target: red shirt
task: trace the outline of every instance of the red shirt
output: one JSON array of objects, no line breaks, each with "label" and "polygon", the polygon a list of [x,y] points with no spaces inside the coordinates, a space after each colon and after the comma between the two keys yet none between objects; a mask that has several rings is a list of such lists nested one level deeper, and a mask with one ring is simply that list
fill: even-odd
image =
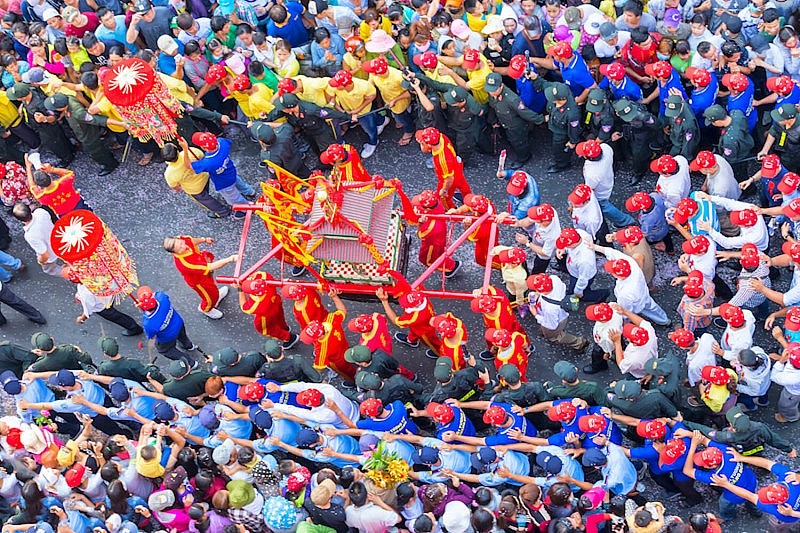
[{"label": "red shirt", "polygon": [[392,355],[392,345],[391,336],[388,330],[388,322],[385,316],[379,313],[373,313],[372,316],[374,323],[372,330],[366,333],[361,334],[360,344],[369,348],[371,352],[378,350],[382,350],[388,354]]},{"label": "red shirt", "polygon": [[62,177],[52,181],[51,185],[43,189],[36,187],[33,193],[36,198],[40,203],[49,207],[60,217],[75,209],[78,203],[81,199],[80,193],[75,190],[74,185],[74,173],[70,173]]},{"label": "red shirt", "polygon": [[372,178],[363,165],[358,151],[352,145],[343,145],[347,154],[347,159],[344,163],[339,163],[335,166],[341,174],[341,179],[344,183],[353,181],[360,182],[365,182],[372,181]]},{"label": "red shirt", "polygon": [[658,59],[657,54],[658,45],[662,35],[652,32],[650,34],[652,39],[650,44],[647,48],[643,48],[631,40],[620,50],[620,63],[624,66],[630,68],[640,76],[646,76],[644,68],[647,64],[655,63]]},{"label": "red shirt", "polygon": [[309,291],[306,296],[294,302],[293,309],[293,313],[301,329],[304,329],[311,321],[324,321],[329,313],[323,304],[320,296],[317,291]]},{"label": "red shirt", "polygon": [[87,33],[94,32],[100,24],[99,20],[95,13],[91,12],[84,12],[82,13],[87,19],[86,25],[81,26],[77,26],[73,24],[67,24],[65,31],[66,36],[75,36],[81,38]]},{"label": "red shirt", "polygon": [[190,248],[189,252],[182,254],[173,254],[174,262],[176,267],[188,285],[196,285],[202,283],[206,277],[212,273],[209,267],[209,253],[200,251],[189,236],[180,236],[177,238],[181,240]]},{"label": "red shirt", "polygon": [[[282,300],[278,294],[274,286],[268,284],[266,294],[259,296],[252,294],[246,294],[246,298],[241,308],[245,314],[261,316],[272,316],[276,311],[281,312]],[[267,280],[274,280],[275,278],[268,273],[259,271],[252,277],[256,277]]]},{"label": "red shirt", "polygon": [[344,353],[349,347],[343,327],[343,322],[345,315],[340,311],[330,312],[325,320],[327,333],[314,343],[314,368],[321,369],[328,367],[332,363],[335,365],[344,363]]}]

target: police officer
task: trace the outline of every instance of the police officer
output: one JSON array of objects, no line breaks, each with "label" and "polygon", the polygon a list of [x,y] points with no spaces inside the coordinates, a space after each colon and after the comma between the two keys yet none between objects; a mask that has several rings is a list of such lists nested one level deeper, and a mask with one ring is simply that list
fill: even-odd
[{"label": "police officer", "polygon": [[400,85],[409,92],[418,104],[411,107],[415,115],[416,129],[421,130],[430,127],[434,127],[440,131],[447,131],[447,124],[443,110],[441,95],[436,91],[428,88],[428,86],[420,81],[413,72],[408,71],[403,74],[404,78]]},{"label": "police officer", "polygon": [[800,122],[796,120],[797,112],[795,105],[786,103],[779,106],[771,111],[773,122],[761,151],[757,154],[759,159],[763,158],[773,147],[779,154],[784,167],[791,169],[797,169],[800,164]]},{"label": "police officer", "polygon": [[309,176],[311,172],[304,163],[294,146],[292,139],[293,134],[291,125],[282,125],[275,129],[261,121],[251,122],[250,129],[251,133],[259,142],[262,148],[260,155],[262,161],[270,161],[298,177],[305,178]]},{"label": "police officer", "polygon": [[662,392],[655,390],[643,390],[639,382],[631,380],[622,380],[615,383],[605,402],[609,407],[619,410],[622,414],[636,418],[644,418],[653,419],[665,417],[670,418],[677,416],[677,409]]},{"label": "police officer", "polygon": [[330,145],[340,142],[339,123],[350,123],[351,116],[332,108],[324,108],[312,103],[301,100],[295,95],[291,93],[281,95],[278,99],[276,107],[263,119],[268,122],[272,122],[283,116],[291,126],[300,132],[301,136],[309,143],[314,151],[319,155]]},{"label": "police officer", "polygon": [[367,346],[361,345],[357,345],[348,349],[344,355],[345,361],[355,365],[359,370],[378,374],[382,379],[386,379],[394,375],[399,373],[400,365],[398,361],[381,350],[371,352]]},{"label": "police officer", "polygon": [[455,399],[461,401],[466,401],[478,399],[482,392],[490,382],[487,369],[475,367],[474,357],[470,357],[465,368],[453,373],[452,359],[439,357],[436,362],[434,369],[434,377],[437,382],[432,392],[425,399],[425,403],[442,403],[448,399]]},{"label": "police officer", "polygon": [[103,145],[101,137],[109,121],[117,123],[115,124],[123,127],[124,123],[110,119],[102,115],[92,115],[87,110],[76,98],[59,93],[57,93],[45,99],[44,106],[47,110],[55,114],[56,122],[66,122],[83,148],[102,168],[98,174],[104,176],[113,172],[119,165],[112,152]]},{"label": "police officer", "polygon": [[[586,115],[584,122],[588,127],[590,136],[604,143],[612,144],[612,134],[618,129],[615,128],[617,119],[612,105],[608,98],[606,91],[597,87],[590,90],[586,102]],[[613,146],[616,153],[617,147]]]},{"label": "police officer", "polygon": [[40,89],[23,83],[16,83],[5,93],[9,99],[20,103],[20,114],[27,125],[38,134],[41,144],[38,148],[44,148],[52,152],[59,158],[58,166],[62,168],[66,167],[73,161],[75,156],[73,146],[69,141],[57,120],[55,113],[47,110],[44,105],[46,97]]},{"label": "police officer", "polygon": [[736,180],[740,183],[748,179],[748,157],[755,144],[748,128],[748,121],[744,114],[738,110],[731,111],[730,116],[722,106],[715,104],[705,109],[703,115],[707,122],[715,127],[720,128],[719,153],[731,164]]},{"label": "police officer", "polygon": [[496,73],[492,73],[486,77],[484,88],[489,95],[488,103],[490,111],[488,120],[495,127],[502,127],[510,148],[512,159],[506,161],[505,167],[512,170],[518,169],[531,158],[531,150],[529,136],[529,124],[541,124],[545,121],[543,116],[528,109],[514,92],[504,86],[502,76]]},{"label": "police officer", "polygon": [[0,373],[10,370],[19,378],[26,369],[37,359],[37,355],[22,346],[5,341],[0,342]]},{"label": "police officer", "polygon": [[95,368],[90,355],[82,351],[78,346],[65,344],[55,345],[52,337],[42,332],[38,332],[33,335],[31,341],[35,349],[31,351],[39,357],[28,369],[33,372],[40,372],[57,371],[61,369],[74,370],[89,370]]},{"label": "police officer", "polygon": [[457,153],[466,164],[476,149],[483,153],[492,153],[492,148],[487,135],[482,135],[482,126],[485,109],[464,88],[441,84],[451,88],[443,93],[443,98],[446,105],[445,114],[449,129],[454,134],[450,137],[454,142]]},{"label": "police officer", "polygon": [[102,375],[121,378],[142,383],[148,383],[148,375],[160,383],[164,383],[165,379],[158,368],[154,365],[145,365],[135,359],[124,357],[119,354],[119,347],[116,339],[109,337],[101,337],[98,341],[98,347],[106,358],[98,365],[97,372]]},{"label": "police officer", "polygon": [[214,375],[204,370],[194,370],[185,359],[171,361],[169,366],[167,372],[170,377],[163,385],[159,392],[164,395],[169,397],[176,398],[191,404],[196,404],[205,394],[205,382]]},{"label": "police officer", "polygon": [[617,141],[624,138],[631,152],[633,177],[631,182],[632,186],[639,183],[647,172],[649,168],[650,157],[652,150],[650,146],[655,142],[662,127],[662,122],[639,103],[633,102],[625,98],[620,98],[613,106],[616,114],[624,123],[622,133],[616,132],[612,134],[612,140]]},{"label": "police officer", "polygon": [[670,155],[682,155],[691,161],[698,152],[700,140],[700,134],[698,122],[691,108],[685,101],[682,95],[672,94],[666,99],[664,114],[667,120],[667,125],[669,129]]},{"label": "police officer", "polygon": [[[486,390],[484,399],[490,399],[495,402],[513,404],[525,408],[543,402],[551,400],[551,396],[540,382],[532,381],[522,382],[520,370],[514,365],[510,364],[504,364],[498,369],[497,374],[500,385],[493,390]],[[537,428],[546,428],[552,426],[551,430],[556,428],[543,413],[538,412],[526,415]]]},{"label": "police officer", "polygon": [[280,383],[286,383],[296,381],[310,383],[319,383],[323,380],[319,373],[310,362],[300,356],[286,356],[282,343],[272,339],[268,339],[265,343],[263,351],[266,361],[258,371],[257,376],[266,379],[274,380]]},{"label": "police officer", "polygon": [[644,371],[650,375],[649,389],[659,391],[665,395],[674,405],[680,405],[680,389],[681,381],[680,377],[681,367],[679,362],[672,354],[657,358],[652,358],[644,363]]},{"label": "police officer", "polygon": [[547,100],[548,127],[552,134],[552,147],[554,163],[546,171],[551,174],[561,172],[571,167],[571,153],[580,140],[581,129],[580,124],[580,109],[576,103],[569,87],[563,83],[546,81],[533,72],[529,72],[528,76],[534,78],[534,89],[543,91]]},{"label": "police officer", "polygon": [[699,430],[706,436],[716,441],[733,447],[740,453],[747,455],[757,454],[763,451],[766,444],[788,454],[792,458],[796,457],[797,451],[791,443],[762,422],[755,421],[742,411],[741,406],[735,406],[725,413],[729,427],[719,430],[697,423],[687,421],[683,423],[690,429]]},{"label": "police officer", "polygon": [[419,408],[424,405],[421,401],[422,395],[424,388],[421,384],[415,383],[398,374],[383,378],[374,372],[359,370],[355,377],[355,382],[358,388],[365,392],[364,397],[373,397],[381,400],[384,405],[388,405],[396,400],[400,400],[403,404],[412,403]]},{"label": "police officer", "polygon": [[554,364],[553,370],[556,376],[561,380],[560,383],[546,382],[543,384],[545,389],[552,399],[579,398],[593,405],[604,405],[606,397],[604,391],[597,382],[584,380],[580,380],[578,376],[578,368],[570,362],[564,360],[560,360]]},{"label": "police officer", "polygon": [[227,347],[218,351],[213,355],[212,364],[210,369],[212,373],[221,376],[255,376],[257,371],[266,363],[266,359],[261,353],[254,351],[242,355],[237,352],[231,347]]}]

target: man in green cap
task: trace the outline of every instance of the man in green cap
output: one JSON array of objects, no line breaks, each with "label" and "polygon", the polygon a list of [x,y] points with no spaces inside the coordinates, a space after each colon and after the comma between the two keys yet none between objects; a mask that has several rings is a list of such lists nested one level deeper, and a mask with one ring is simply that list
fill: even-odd
[{"label": "man in green cap", "polygon": [[90,355],[82,351],[78,346],[69,344],[63,344],[55,345],[53,338],[47,334],[42,332],[38,332],[32,335],[31,343],[35,348],[31,351],[39,357],[30,367],[28,371],[39,372],[57,371],[61,369],[74,370],[86,370],[95,369]]},{"label": "man in green cap", "polygon": [[680,405],[681,401],[680,389],[681,387],[681,367],[679,362],[674,355],[670,354],[663,357],[652,358],[644,363],[644,371],[650,376],[648,382],[649,390],[656,390],[662,392],[675,406]]},{"label": "man in green cap", "polygon": [[749,156],[755,144],[749,129],[748,120],[740,110],[732,110],[730,116],[722,106],[715,104],[705,109],[703,115],[707,123],[720,129],[719,152],[730,164],[737,182],[741,183],[749,178],[748,168],[749,164]]},{"label": "man in green cap", "polygon": [[613,105],[615,113],[624,123],[622,133],[616,132],[612,133],[612,141],[618,141],[624,138],[623,146],[627,146],[631,155],[633,176],[630,185],[635,185],[641,181],[649,170],[650,157],[652,152],[651,145],[656,142],[657,137],[663,126],[662,121],[650,112],[642,105],[624,98],[620,98]]},{"label": "man in green cap", "polygon": [[566,361],[562,360],[555,363],[553,370],[555,374],[561,381],[560,383],[544,382],[545,391],[551,396],[544,402],[551,399],[580,398],[592,405],[604,405],[606,397],[604,391],[595,381],[580,380],[578,374],[578,368],[573,364]]},{"label": "man in green cap", "polygon": [[531,124],[541,124],[545,121],[543,116],[528,109],[517,94],[504,85],[502,75],[493,72],[486,77],[484,88],[489,96],[488,104],[490,111],[487,121],[494,127],[502,127],[509,145],[512,157],[506,161],[505,168],[512,170],[516,170],[522,167],[531,157],[531,150],[529,134]]},{"label": "man in green cap", "polygon": [[150,384],[161,394],[184,401],[193,405],[202,405],[202,399],[205,394],[205,382],[214,375],[204,370],[194,370],[185,359],[181,359],[172,361],[169,366],[167,372],[170,377],[163,385],[152,379],[149,380]]},{"label": "man in green cap", "polygon": [[265,162],[270,161],[298,177],[305,178],[310,175],[310,171],[295,148],[292,139],[293,129],[291,125],[284,124],[274,128],[269,124],[261,120],[248,123],[251,134],[260,142],[261,150],[260,157],[262,162],[258,165],[263,167],[267,166]]},{"label": "man in green cap", "polygon": [[571,167],[571,153],[580,141],[581,130],[580,121],[580,110],[574,99],[571,90],[566,84],[559,82],[549,82],[538,76],[534,71],[527,75],[533,79],[533,88],[538,91],[543,91],[546,97],[547,103],[548,127],[552,134],[552,147],[554,163],[546,171],[551,174],[561,172]]},{"label": "man in green cap", "polygon": [[260,353],[256,351],[252,351],[244,354],[240,354],[231,347],[226,347],[216,352],[213,356],[212,360],[211,373],[224,377],[237,376],[245,376],[250,377],[255,376],[257,371],[266,363],[266,358]]},{"label": "man in green cap", "polygon": [[0,374],[9,370],[13,372],[16,377],[20,378],[25,370],[37,359],[37,355],[28,349],[16,344],[11,343],[3,340],[0,344]]},{"label": "man in green cap", "polygon": [[422,408],[425,404],[422,403],[422,395],[424,388],[421,384],[415,383],[398,374],[395,374],[387,378],[383,378],[375,372],[360,370],[356,373],[355,382],[358,388],[365,392],[356,402],[368,397],[374,397],[381,400],[385,406],[396,400],[400,400],[403,404],[411,403],[417,408]]},{"label": "man in green cap", "polygon": [[142,383],[147,383],[149,377],[161,383],[166,380],[156,365],[145,365],[135,359],[124,357],[119,354],[119,347],[116,339],[109,337],[101,337],[98,341],[98,347],[106,358],[97,366],[97,372],[102,375],[121,378]]},{"label": "man in green cap", "polygon": [[93,115],[75,98],[61,93],[57,93],[46,98],[43,106],[49,111],[54,113],[58,123],[66,123],[74,133],[76,139],[81,143],[81,147],[102,167],[98,175],[105,176],[113,172],[119,165],[112,152],[103,145],[101,138],[108,123],[118,126],[125,126],[124,122],[108,118],[102,115]]},{"label": "man in green cap", "polygon": [[[606,91],[598,86],[589,91],[586,103],[586,117],[583,122],[588,126],[591,136],[604,143],[612,144],[612,134],[620,128],[616,127],[617,118],[612,105],[608,98]],[[616,153],[618,148],[615,143],[613,147]]]},{"label": "man in green cap", "polygon": [[800,164],[800,122],[796,121],[797,110],[794,104],[784,103],[771,111],[771,116],[773,123],[767,135],[766,140],[758,155],[758,159],[762,159],[773,148],[779,153],[783,166],[789,169],[797,169]]},{"label": "man in green cap", "polygon": [[693,111],[680,94],[671,94],[666,100],[664,113],[667,120],[667,126],[669,130],[669,139],[671,146],[668,154],[673,156],[682,155],[689,161],[693,160],[699,150],[700,136],[699,126]]},{"label": "man in green cap", "polygon": [[22,83],[16,83],[5,92],[9,100],[16,104],[20,104],[20,114],[23,120],[39,137],[41,144],[33,149],[42,149],[53,152],[59,159],[57,166],[63,168],[68,166],[74,159],[74,149],[61,127],[57,122],[57,117],[55,113],[46,109],[44,104],[46,96],[39,88]]},{"label": "man in green cap", "polygon": [[481,368],[477,368],[474,356],[470,356],[464,369],[454,372],[451,358],[439,357],[436,361],[434,369],[434,377],[437,382],[433,390],[424,400],[425,404],[432,402],[441,403],[448,399],[455,399],[461,401],[477,400],[482,393],[491,383],[488,371],[481,362]]},{"label": "man in green cap", "polygon": [[[515,365],[505,364],[498,369],[497,374],[499,385],[493,389],[487,389],[484,393],[483,399],[490,400],[496,402],[513,404],[524,408],[553,399],[541,383],[537,381],[521,382],[521,373]],[[539,429],[558,429],[558,425],[553,424],[543,413],[536,412],[525,416]]]},{"label": "man in green cap", "polygon": [[377,373],[381,378],[385,379],[397,374],[402,374],[399,361],[381,350],[371,352],[367,346],[359,344],[350,348],[345,352],[344,357],[346,361],[356,366],[360,370]]},{"label": "man in green cap", "polygon": [[309,361],[299,355],[286,356],[282,343],[269,338],[265,343],[263,351],[266,360],[255,375],[261,378],[274,380],[280,383],[298,382],[317,383],[322,382],[322,377]]},{"label": "man in green cap", "polygon": [[744,455],[752,455],[762,453],[766,444],[785,453],[791,458],[797,458],[797,450],[789,441],[762,422],[755,421],[742,411],[741,407],[737,405],[726,412],[726,419],[729,426],[721,430],[716,430],[703,424],[687,421],[682,421],[689,429],[701,431],[704,435],[716,441],[733,447],[740,453]]},{"label": "man in green cap", "polygon": [[662,392],[655,390],[644,391],[638,381],[630,380],[622,380],[611,384],[611,389],[605,402],[608,407],[619,410],[622,414],[636,418],[654,419],[663,417],[670,418],[677,416],[678,412],[676,408]]},{"label": "man in green cap", "polygon": [[318,156],[330,145],[340,142],[340,134],[339,127],[341,123],[349,123],[351,119],[350,115],[329,107],[324,108],[312,103],[301,100],[294,94],[287,93],[280,96],[276,102],[276,106],[263,120],[267,122],[272,122],[284,117],[292,127],[299,131],[300,135],[309,143]]}]

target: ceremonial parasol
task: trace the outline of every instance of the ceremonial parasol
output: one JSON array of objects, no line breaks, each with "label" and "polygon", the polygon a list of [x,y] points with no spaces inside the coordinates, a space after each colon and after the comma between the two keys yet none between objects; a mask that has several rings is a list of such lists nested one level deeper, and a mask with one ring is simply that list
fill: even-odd
[{"label": "ceremonial parasol", "polygon": [[182,112],[182,107],[178,99],[170,93],[167,87],[149,64],[139,58],[129,58],[120,62],[112,68],[104,70],[100,76],[104,94],[126,122],[129,133],[142,141],[152,139],[160,146],[176,137],[177,127],[175,120]]},{"label": "ceremonial parasol", "polygon": [[115,296],[120,297],[132,293],[138,283],[138,276],[130,256],[115,236],[97,215],[87,210],[75,210],[61,217],[55,224],[50,236],[51,246],[57,256],[70,265],[73,272],[90,292],[100,297]]}]

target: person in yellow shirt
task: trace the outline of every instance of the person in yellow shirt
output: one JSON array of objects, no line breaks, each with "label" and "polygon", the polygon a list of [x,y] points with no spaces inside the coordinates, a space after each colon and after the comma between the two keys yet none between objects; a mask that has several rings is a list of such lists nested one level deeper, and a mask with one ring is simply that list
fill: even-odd
[{"label": "person in yellow shirt", "polygon": [[390,19],[381,15],[376,8],[370,8],[365,11],[363,19],[359,27],[359,35],[364,42],[368,41],[373,31],[381,29],[391,36],[392,32],[392,24]]},{"label": "person in yellow shirt", "polygon": [[363,70],[369,74],[369,80],[380,92],[385,105],[392,113],[396,121],[403,129],[403,135],[398,143],[402,146],[410,143],[414,136],[415,129],[414,118],[410,110],[411,97],[409,92],[402,86],[403,78],[401,71],[389,66],[387,60],[383,57],[378,57],[363,64]]},{"label": "person in yellow shirt", "polygon": [[272,99],[273,101],[283,94],[292,93],[302,100],[308,102],[312,103],[320,107],[328,107],[328,97],[329,81],[331,78],[326,77],[316,78],[312,78],[302,75],[298,75],[291,78],[283,78],[278,84],[278,91]]},{"label": "person in yellow shirt", "polygon": [[456,81],[448,74],[443,74],[436,53],[432,51],[427,51],[420,55],[414,56],[414,62],[420,69],[425,76],[433,81],[453,85],[457,85]]},{"label": "person in yellow shirt", "polygon": [[466,22],[471,30],[480,33],[487,24],[487,17],[483,3],[479,0],[465,0],[463,5],[466,15]]},{"label": "person in yellow shirt", "polygon": [[[161,156],[167,164],[164,174],[167,184],[176,192],[184,192],[206,209],[210,218],[227,218],[231,213],[230,207],[221,203],[209,193],[209,173],[203,172],[198,174],[184,165],[183,158],[176,144],[168,143],[161,149]],[[203,152],[197,148],[190,148],[190,159],[198,160],[203,158]]]},{"label": "person in yellow shirt", "polygon": [[481,104],[486,104],[489,98],[487,93],[484,89],[486,77],[493,72],[487,61],[482,56],[478,50],[469,49],[464,52],[462,66],[465,70],[467,74],[468,80],[464,86],[472,92],[474,98]]},{"label": "person in yellow shirt", "polygon": [[346,52],[343,58],[342,65],[343,69],[349,71],[355,78],[364,79],[368,79],[368,74],[363,71],[361,67],[366,58],[366,50],[364,40],[357,36],[351,36],[346,40],[345,45]]},{"label": "person in yellow shirt", "polygon": [[341,69],[329,81],[328,100],[337,110],[350,114],[354,122],[358,121],[368,137],[368,141],[363,147],[360,155],[362,159],[367,159],[373,155],[377,147],[379,136],[389,122],[389,117],[382,118],[378,113],[372,113],[372,104],[377,95],[376,87],[368,81],[353,78],[351,73]]},{"label": "person in yellow shirt", "polygon": [[24,166],[24,158],[22,153],[14,147],[5,141],[4,137],[7,137],[7,132],[12,133],[18,137],[31,149],[37,148],[40,143],[36,134],[32,129],[23,122],[18,111],[18,107],[11,102],[8,98],[5,90],[0,90],[0,140],[0,157],[4,161],[13,160]]}]

